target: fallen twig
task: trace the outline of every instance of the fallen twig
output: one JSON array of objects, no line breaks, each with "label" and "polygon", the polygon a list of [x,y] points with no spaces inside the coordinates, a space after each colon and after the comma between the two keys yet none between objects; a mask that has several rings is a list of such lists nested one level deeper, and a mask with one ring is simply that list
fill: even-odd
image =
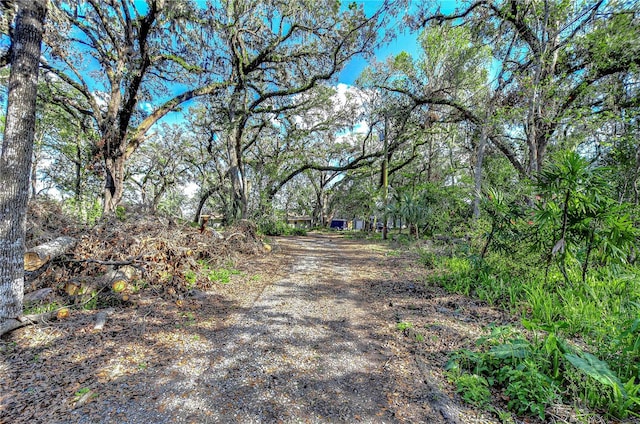
[{"label": "fallen twig", "polygon": [[60,262],[75,263],[93,263],[101,265],[114,266],[124,266],[129,265],[140,268],[134,264],[141,263],[149,263],[149,261],[144,261],[138,258],[133,259],[120,261],[107,261],[95,259],[66,259],[60,260]]}]

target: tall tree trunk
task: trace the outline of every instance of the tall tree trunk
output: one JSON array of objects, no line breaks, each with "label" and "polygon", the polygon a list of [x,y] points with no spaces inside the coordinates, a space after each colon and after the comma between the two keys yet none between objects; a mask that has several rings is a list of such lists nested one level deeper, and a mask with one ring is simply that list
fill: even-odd
[{"label": "tall tree trunk", "polygon": [[481,126],[479,139],[477,147],[476,162],[474,172],[474,191],[473,214],[474,221],[480,217],[480,202],[482,186],[482,173],[484,157],[488,133],[488,126],[486,123]]},{"label": "tall tree trunk", "polygon": [[37,195],[37,172],[39,165],[42,153],[42,140],[40,139],[34,142],[33,161],[31,165],[31,174],[30,181],[31,191],[30,198],[35,199]]},{"label": "tall tree trunk", "polygon": [[230,205],[231,209],[227,218],[229,222],[240,219],[246,219],[248,201],[242,159],[242,141],[241,130],[237,126],[242,125],[236,121],[236,127],[232,130],[227,144],[227,148],[229,163],[229,167],[228,176],[231,182],[230,191]]},{"label": "tall tree trunk", "polygon": [[11,68],[9,82],[5,132],[0,155],[0,321],[19,317],[22,313],[22,304],[24,288],[24,264],[26,207],[29,191],[29,177],[33,151],[38,71],[46,5],[45,0],[19,0],[15,27],[12,38]]},{"label": "tall tree trunk", "polygon": [[150,213],[155,215],[157,213],[160,202],[162,199],[167,190],[167,186],[164,182],[154,195],[152,199],[152,201],[150,205]]},{"label": "tall tree trunk", "polygon": [[196,211],[195,215],[194,216],[193,222],[198,223],[199,223],[203,208],[209,198],[215,193],[216,189],[215,187],[211,187],[205,191],[200,197]]},{"label": "tall tree trunk", "polygon": [[107,158],[105,161],[105,184],[103,202],[103,211],[104,215],[109,215],[114,213],[123,196],[123,189],[125,170],[125,158],[123,155],[119,155],[112,158]]},{"label": "tall tree trunk", "polygon": [[80,146],[78,142],[76,150],[75,171],[75,181],[74,192],[75,198],[79,208],[81,203],[82,197],[82,152]]},{"label": "tall tree trunk", "polygon": [[382,230],[383,240],[387,240],[388,236],[388,206],[389,184],[389,153],[388,144],[389,146],[388,137],[388,120],[385,115],[383,133],[382,135],[384,143],[384,154],[381,172],[381,180],[383,200],[383,228]]}]

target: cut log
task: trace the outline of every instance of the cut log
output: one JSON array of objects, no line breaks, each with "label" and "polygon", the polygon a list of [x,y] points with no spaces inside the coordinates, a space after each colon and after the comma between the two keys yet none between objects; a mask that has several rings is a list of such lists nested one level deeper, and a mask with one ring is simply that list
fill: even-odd
[{"label": "cut log", "polygon": [[119,294],[122,300],[127,300],[132,289],[131,282],[140,277],[141,274],[138,268],[131,266],[123,266],[118,268],[110,267],[106,273],[102,276],[94,279],[71,280],[67,282],[64,288],[68,295],[76,298],[75,303],[82,303],[91,299],[98,292],[111,290],[115,293]]},{"label": "cut log", "polygon": [[140,275],[139,269],[133,266],[128,265],[117,268],[110,268],[107,272],[102,278],[108,282],[112,284],[119,280],[124,280],[128,282],[134,279]]},{"label": "cut log", "polygon": [[23,302],[26,304],[31,303],[38,302],[43,300],[49,297],[53,294],[53,288],[43,288],[33,292],[27,293],[24,296]]},{"label": "cut log", "polygon": [[96,316],[96,323],[93,328],[99,331],[103,329],[106,322],[107,317],[112,314],[114,311],[112,308],[104,310],[99,311],[97,315]]},{"label": "cut log", "polygon": [[24,270],[30,272],[38,270],[50,260],[55,258],[65,253],[75,245],[76,239],[69,237],[63,236],[27,250],[24,255]]},{"label": "cut log", "polygon": [[23,316],[17,319],[9,319],[0,323],[0,336],[4,335],[4,334],[24,326],[48,321],[56,317],[58,311],[48,312],[39,314],[29,315]]}]

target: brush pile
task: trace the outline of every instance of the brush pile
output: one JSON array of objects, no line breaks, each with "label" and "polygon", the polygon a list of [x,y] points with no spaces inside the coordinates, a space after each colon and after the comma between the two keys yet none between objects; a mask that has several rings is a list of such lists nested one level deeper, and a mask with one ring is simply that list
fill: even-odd
[{"label": "brush pile", "polygon": [[107,307],[133,301],[142,289],[152,289],[159,295],[179,298],[194,290],[207,290],[217,282],[211,276],[213,270],[236,263],[244,256],[264,253],[264,248],[254,224],[248,221],[241,221],[221,232],[207,228],[202,232],[192,225],[177,223],[172,219],[155,216],[132,216],[123,221],[114,218],[103,221],[91,228],[74,225],[55,204],[31,206],[28,222],[28,247],[50,241],[61,235],[75,238],[76,244],[64,254],[51,259],[39,270],[31,274],[27,273],[25,293],[49,288],[59,304],[85,306],[93,308]]}]

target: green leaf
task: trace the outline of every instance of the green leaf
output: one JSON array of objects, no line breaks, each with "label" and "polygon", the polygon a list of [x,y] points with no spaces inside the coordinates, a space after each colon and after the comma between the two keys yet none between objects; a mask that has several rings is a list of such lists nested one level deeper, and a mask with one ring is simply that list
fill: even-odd
[{"label": "green leaf", "polygon": [[504,359],[517,358],[522,359],[526,358],[530,355],[531,351],[531,347],[529,343],[525,340],[513,340],[512,342],[501,345],[495,346],[489,350],[489,354],[496,358],[500,359]]},{"label": "green leaf", "polygon": [[588,353],[582,353],[582,357],[569,353],[565,353],[564,356],[570,363],[578,369],[599,382],[610,387],[619,389],[626,396],[625,390],[620,380],[609,367],[608,364],[600,360],[595,356]]}]

